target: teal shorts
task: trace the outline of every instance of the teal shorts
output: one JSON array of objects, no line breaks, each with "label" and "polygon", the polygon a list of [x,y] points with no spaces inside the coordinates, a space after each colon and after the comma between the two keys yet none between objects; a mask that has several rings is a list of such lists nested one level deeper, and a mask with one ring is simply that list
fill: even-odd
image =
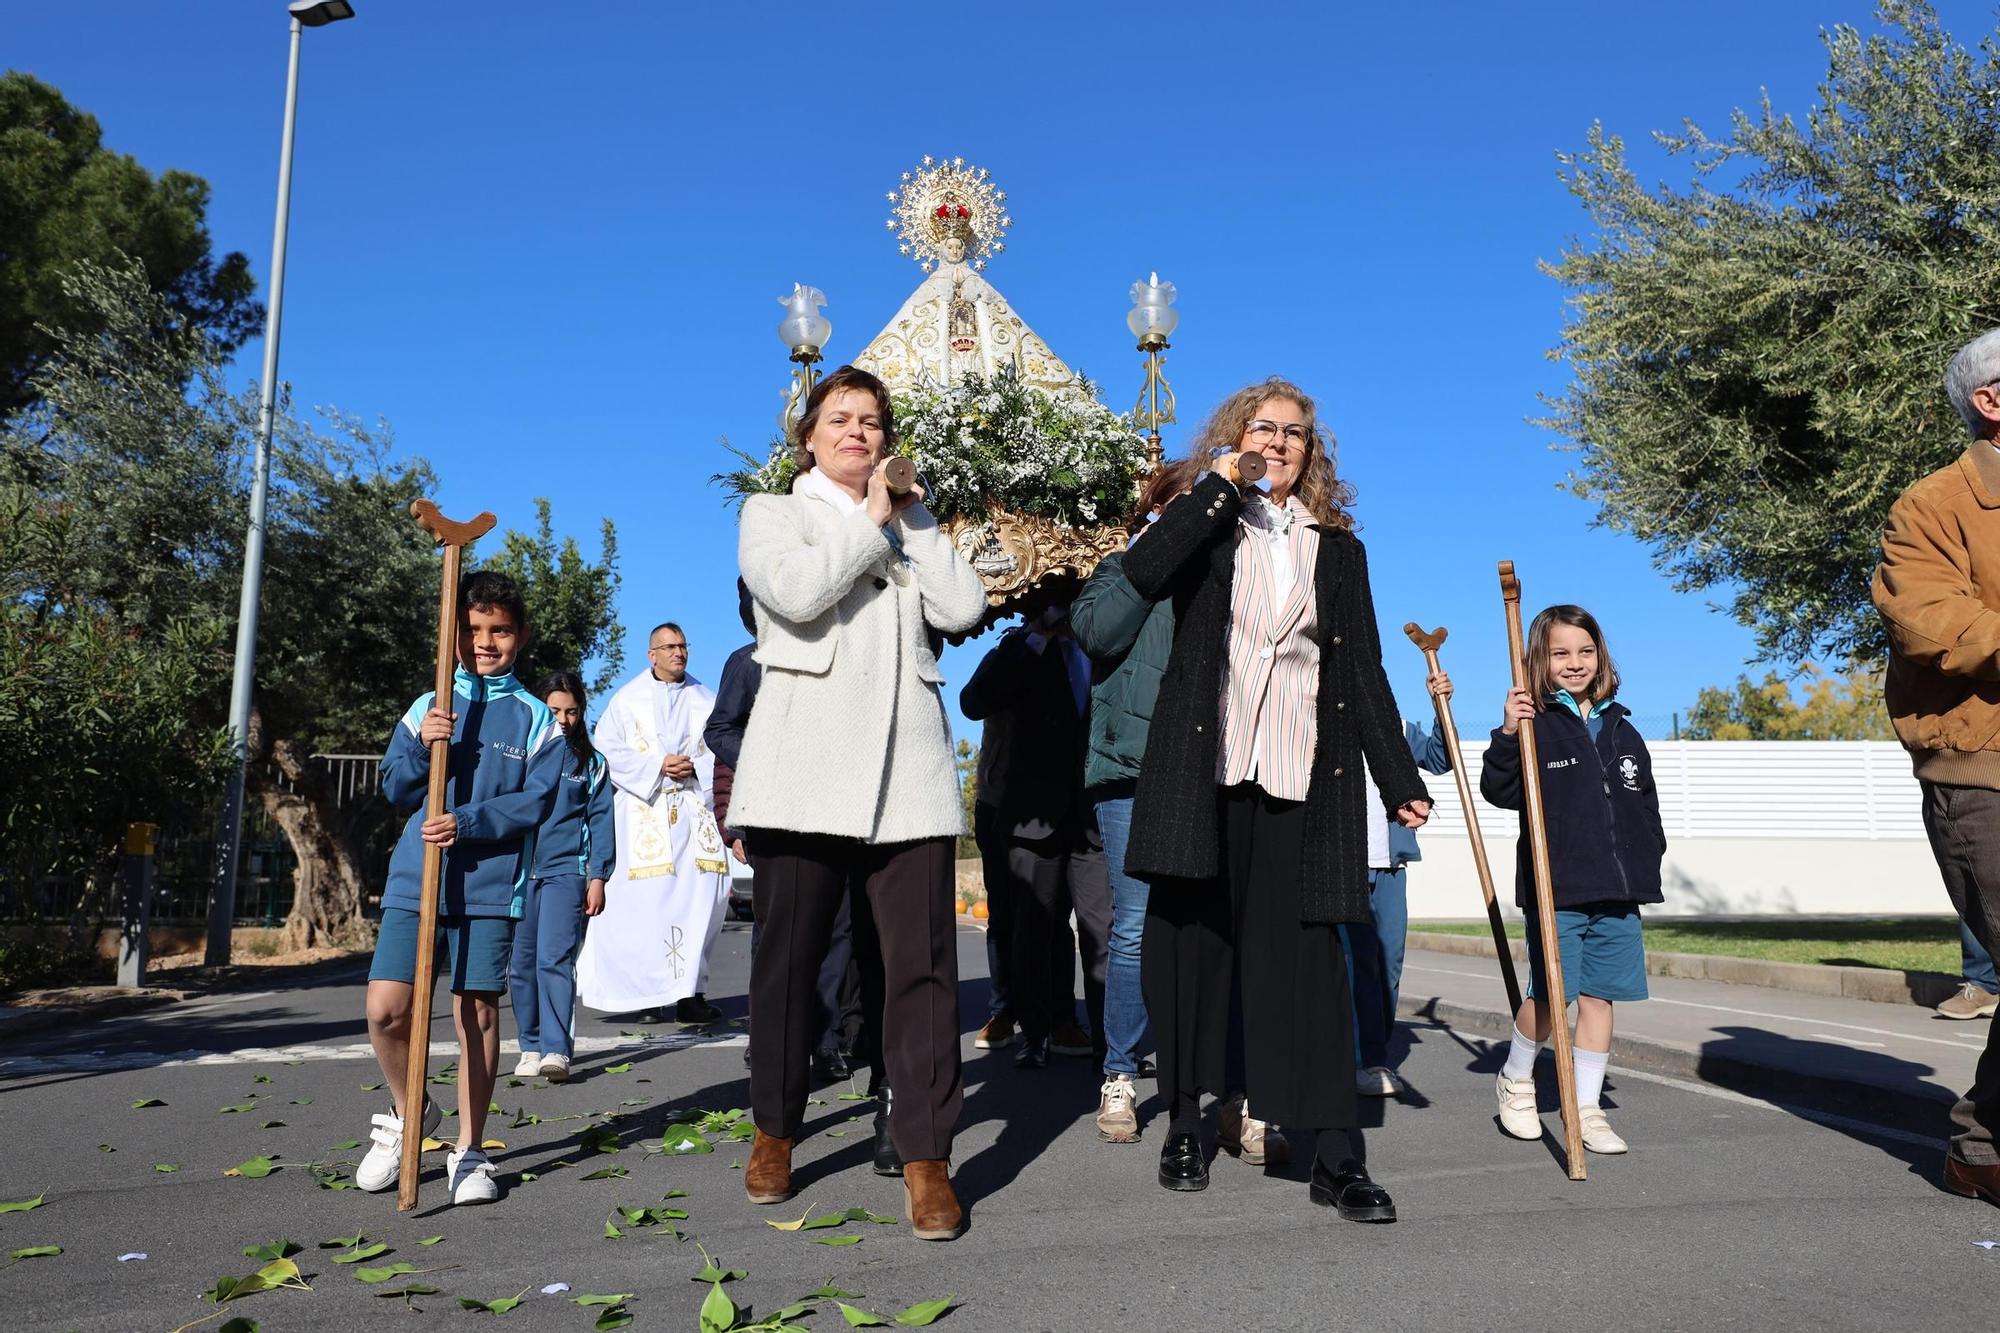
[{"label": "teal shorts", "polygon": [[[1619,903],[1578,910],[1555,910],[1566,1000],[1585,995],[1611,1002],[1648,999],[1647,977],[1640,910],[1636,904]],[[1526,920],[1531,973],[1530,995],[1545,994],[1544,963],[1536,918],[1531,912]]]},{"label": "teal shorts", "polygon": [[[447,975],[451,992],[505,994],[512,952],[514,923],[510,918],[439,915],[437,927],[448,951]],[[419,930],[419,914],[404,908],[385,907],[368,980],[414,984]]]}]

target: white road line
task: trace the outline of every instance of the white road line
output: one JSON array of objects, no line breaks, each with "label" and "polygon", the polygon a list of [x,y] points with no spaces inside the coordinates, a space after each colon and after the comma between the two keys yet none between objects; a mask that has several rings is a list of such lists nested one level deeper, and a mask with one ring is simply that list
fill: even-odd
[{"label": "white road line", "polygon": [[[296,1061],[373,1060],[373,1049],[367,1042],[340,1044],[307,1044],[283,1047],[248,1047],[226,1052],[191,1050],[170,1053],[85,1051],[54,1055],[0,1059],[0,1078],[83,1072],[108,1072],[169,1067],[291,1063]],[[678,1050],[700,1045],[737,1048],[748,1044],[747,1033],[712,1034],[675,1032],[652,1035],[645,1038],[579,1036],[574,1044],[578,1055],[642,1049]],[[457,1042],[432,1042],[430,1056],[450,1058],[458,1054]],[[510,1039],[501,1042],[502,1055],[516,1056],[521,1052],[517,1041]]]},{"label": "white road line", "polygon": [[1876,1049],[1884,1049],[1888,1043],[1868,1041],[1840,1036],[1836,1034],[1820,1032],[1812,1032],[1807,1034],[1812,1038],[1822,1039],[1854,1047]]}]

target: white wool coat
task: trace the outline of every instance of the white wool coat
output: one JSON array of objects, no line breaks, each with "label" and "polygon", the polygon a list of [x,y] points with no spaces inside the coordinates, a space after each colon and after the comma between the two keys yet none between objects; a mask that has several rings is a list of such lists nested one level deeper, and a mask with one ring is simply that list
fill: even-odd
[{"label": "white wool coat", "polygon": [[940,671],[925,627],[956,634],[976,625],[987,606],[983,584],[920,502],[907,507],[888,524],[903,552],[899,558],[884,531],[859,511],[843,513],[815,495],[751,496],[743,506],[739,544],[740,569],[754,600],[761,682],[744,736],[730,810],[731,826],[828,834],[880,844],[962,834],[963,814]]}]

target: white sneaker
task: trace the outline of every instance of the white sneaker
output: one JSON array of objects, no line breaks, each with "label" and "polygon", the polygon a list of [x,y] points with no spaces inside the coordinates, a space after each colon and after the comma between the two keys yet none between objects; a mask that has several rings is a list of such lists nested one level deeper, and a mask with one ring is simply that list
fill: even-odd
[{"label": "white sneaker", "polygon": [[1600,1106],[1585,1106],[1579,1108],[1579,1128],[1583,1144],[1588,1151],[1605,1155],[1623,1154],[1629,1151],[1628,1144],[1609,1126],[1607,1118]]},{"label": "white sneaker", "polygon": [[529,1078],[538,1076],[541,1068],[542,1056],[536,1052],[523,1050],[514,1070],[514,1077]]},{"label": "white sneaker", "polygon": [[549,1053],[541,1056],[538,1068],[539,1076],[553,1083],[563,1083],[568,1080],[570,1072],[570,1057],[557,1053]]},{"label": "white sneaker", "polygon": [[[382,1113],[371,1117],[371,1147],[356,1169],[354,1180],[357,1187],[367,1192],[380,1192],[396,1184],[400,1174],[403,1131],[401,1119],[392,1113]],[[433,1135],[441,1123],[443,1109],[426,1096],[421,1124],[422,1136]]]},{"label": "white sneaker", "polygon": [[1499,1119],[1503,1131],[1513,1137],[1525,1140],[1538,1140],[1542,1137],[1543,1127],[1539,1114],[1533,1077],[1509,1080],[1503,1073],[1496,1076],[1496,1093]]},{"label": "white sneaker", "polygon": [[462,1151],[454,1150],[447,1155],[447,1174],[452,1204],[456,1206],[494,1202],[499,1196],[499,1189],[494,1178],[495,1168],[482,1149],[469,1148]]},{"label": "white sneaker", "polygon": [[1395,1072],[1384,1066],[1372,1066],[1357,1070],[1355,1084],[1357,1093],[1364,1096],[1395,1097],[1406,1091],[1407,1085]]},{"label": "white sneaker", "polygon": [[1099,1137],[1105,1142],[1118,1143],[1136,1142],[1139,1137],[1135,1111],[1137,1092],[1132,1076],[1121,1072],[1108,1075],[1101,1087],[1100,1104],[1096,1117],[1096,1126]]}]

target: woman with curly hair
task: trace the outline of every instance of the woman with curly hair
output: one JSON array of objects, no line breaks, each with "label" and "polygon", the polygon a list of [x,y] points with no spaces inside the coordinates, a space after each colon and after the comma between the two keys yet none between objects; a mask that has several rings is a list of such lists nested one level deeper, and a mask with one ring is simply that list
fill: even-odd
[{"label": "woman with curly hair", "polygon": [[[1209,1178],[1200,1136],[1200,1094],[1225,1092],[1232,989],[1240,988],[1245,1098],[1223,1105],[1217,1130],[1222,1147],[1255,1162],[1264,1158],[1252,1118],[1318,1132],[1310,1198],[1355,1221],[1394,1221],[1394,1204],[1354,1155],[1348,1131],[1356,1124],[1352,999],[1337,926],[1369,919],[1367,776],[1371,773],[1387,814],[1413,829],[1427,820],[1431,802],[1410,755],[1383,666],[1365,556],[1346,508],[1353,491],[1335,475],[1331,443],[1310,395],[1274,377],[1236,392],[1219,406],[1196,439],[1192,461],[1207,470],[1124,556],[1124,575],[1144,597],[1172,599],[1176,629],[1134,795],[1127,873],[1151,882],[1142,949],[1142,986],[1157,1045],[1159,1085],[1172,1117],[1159,1168],[1167,1189],[1200,1190]],[[1244,452],[1259,452],[1267,463],[1268,492],[1238,489],[1234,465]]]}]

